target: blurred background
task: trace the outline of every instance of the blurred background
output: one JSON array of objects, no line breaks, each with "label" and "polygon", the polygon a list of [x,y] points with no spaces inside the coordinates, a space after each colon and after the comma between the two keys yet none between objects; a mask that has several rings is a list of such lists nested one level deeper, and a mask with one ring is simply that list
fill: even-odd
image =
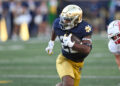
[{"label": "blurred background", "polygon": [[83,10],[83,19],[90,23],[93,27],[95,35],[96,34],[102,34],[106,33],[107,26],[109,23],[110,22],[115,19],[119,19],[120,11],[120,1],[118,0],[73,0],[75,1],[71,0],[0,0],[0,18],[1,22],[3,17],[5,20],[5,26],[2,23],[3,27],[6,27],[7,31],[7,39],[10,39],[15,41],[19,39],[20,31],[21,26],[27,25],[28,32],[29,32],[28,34],[30,38],[33,37],[39,38],[42,37],[47,37],[50,33],[52,25],[53,22],[56,17],[59,17],[59,15],[62,10],[66,5],[71,4],[76,4],[80,6]]},{"label": "blurred background", "polygon": [[93,26],[93,37],[92,35],[93,43],[93,48],[89,56],[85,59],[85,63],[84,67],[82,71],[82,76],[80,86],[120,86],[120,72],[117,67],[114,56],[109,52],[108,47],[108,39],[106,33],[107,27],[110,22],[115,19],[120,19],[120,0],[0,0],[0,86],[55,86],[56,83],[60,82],[60,80],[57,74],[55,63],[57,61],[55,61],[58,55],[61,51],[61,49],[60,42],[56,40],[54,50],[54,54],[51,56],[47,55],[45,51],[46,46],[48,45],[48,41],[49,41],[52,28],[52,24],[55,18],[58,17],[64,7],[69,4],[76,4],[80,6],[83,10],[83,19],[85,20]]}]

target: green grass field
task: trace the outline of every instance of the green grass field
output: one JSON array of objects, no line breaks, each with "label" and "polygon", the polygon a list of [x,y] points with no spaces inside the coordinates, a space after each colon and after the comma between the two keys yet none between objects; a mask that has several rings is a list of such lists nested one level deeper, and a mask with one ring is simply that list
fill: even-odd
[{"label": "green grass field", "polygon": [[[57,56],[60,52],[60,43],[58,42],[55,43],[54,54],[55,55],[50,56],[46,54],[45,49],[48,40],[43,42],[42,40],[32,39],[27,42],[18,41],[16,42],[10,41],[3,43],[1,41],[0,46],[0,86],[55,86],[56,83],[60,82],[60,80],[57,74],[56,70],[55,61],[57,57]],[[107,38],[102,37],[99,35],[93,35],[93,48],[91,54],[85,59],[85,63],[84,67],[82,71],[82,76],[80,86],[120,86],[120,72],[117,67],[114,56],[108,51],[107,44]]]}]

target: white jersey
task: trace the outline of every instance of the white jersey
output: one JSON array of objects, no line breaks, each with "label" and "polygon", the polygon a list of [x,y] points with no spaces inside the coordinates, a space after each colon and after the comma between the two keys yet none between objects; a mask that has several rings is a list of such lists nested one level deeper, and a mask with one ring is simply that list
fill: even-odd
[{"label": "white jersey", "polygon": [[110,51],[111,52],[115,54],[120,54],[120,44],[114,44],[116,43],[112,40],[109,40],[108,47]]}]

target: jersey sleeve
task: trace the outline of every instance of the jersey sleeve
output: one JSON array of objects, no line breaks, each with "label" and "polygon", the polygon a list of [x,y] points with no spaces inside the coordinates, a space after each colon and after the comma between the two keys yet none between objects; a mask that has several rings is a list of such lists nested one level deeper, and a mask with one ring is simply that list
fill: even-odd
[{"label": "jersey sleeve", "polygon": [[93,30],[91,25],[86,22],[84,22],[82,32],[83,33],[83,37],[90,35],[92,35]]}]

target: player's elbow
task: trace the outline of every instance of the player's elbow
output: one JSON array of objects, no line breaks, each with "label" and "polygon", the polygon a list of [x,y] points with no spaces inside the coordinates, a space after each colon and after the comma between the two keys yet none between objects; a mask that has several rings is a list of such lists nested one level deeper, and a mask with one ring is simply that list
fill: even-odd
[{"label": "player's elbow", "polygon": [[72,49],[78,51],[79,53],[88,54],[90,53],[91,49],[91,47],[85,45],[75,44]]},{"label": "player's elbow", "polygon": [[87,48],[82,49],[81,51],[81,49],[77,51],[80,53],[85,54],[83,55],[88,55],[90,53],[91,49]]}]

